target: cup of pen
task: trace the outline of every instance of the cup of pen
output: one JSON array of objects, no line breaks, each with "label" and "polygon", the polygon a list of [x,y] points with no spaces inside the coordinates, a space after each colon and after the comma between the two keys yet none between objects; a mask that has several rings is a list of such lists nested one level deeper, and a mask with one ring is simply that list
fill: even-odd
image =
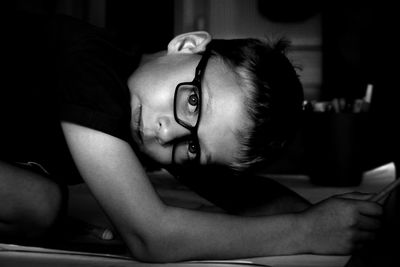
[{"label": "cup of pen", "polygon": [[362,180],[363,170],[363,164],[367,150],[366,147],[367,114],[363,113],[325,112],[308,112],[305,117],[304,140],[304,146],[306,170],[313,184],[328,186],[356,186],[360,184]]}]

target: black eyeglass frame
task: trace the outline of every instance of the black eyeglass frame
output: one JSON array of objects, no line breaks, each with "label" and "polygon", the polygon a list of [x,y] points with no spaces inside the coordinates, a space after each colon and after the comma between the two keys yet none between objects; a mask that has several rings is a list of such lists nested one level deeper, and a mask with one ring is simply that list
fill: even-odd
[{"label": "black eyeglass frame", "polygon": [[[177,123],[190,131],[190,135],[182,139],[190,140],[196,144],[198,151],[194,160],[195,163],[200,163],[201,151],[199,142],[198,133],[197,135],[199,124],[201,119],[202,103],[202,89],[201,84],[202,80],[209,57],[210,58],[211,54],[210,50],[206,49],[203,53],[201,58],[195,70],[195,76],[192,82],[183,82],[178,84],[175,89],[174,98],[174,117]],[[180,87],[188,85],[193,86],[197,88],[199,93],[198,110],[198,117],[195,126],[192,126],[187,123],[179,118],[177,112],[177,95]],[[182,141],[181,139],[175,142],[173,146],[172,155],[172,163],[176,165],[174,154],[175,156],[176,145]]]}]

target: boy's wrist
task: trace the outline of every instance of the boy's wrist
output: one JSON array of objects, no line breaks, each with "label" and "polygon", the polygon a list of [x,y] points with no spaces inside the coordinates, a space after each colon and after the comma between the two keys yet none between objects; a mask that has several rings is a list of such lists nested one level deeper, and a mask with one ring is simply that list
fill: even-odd
[{"label": "boy's wrist", "polygon": [[312,223],[310,223],[310,219],[308,215],[307,217],[306,210],[308,209],[306,209],[301,212],[294,215],[295,217],[295,225],[296,233],[294,233],[295,242],[297,243],[299,249],[298,253],[306,254],[307,253],[311,253],[311,254],[315,253],[315,249],[313,245],[312,238],[313,230]]}]

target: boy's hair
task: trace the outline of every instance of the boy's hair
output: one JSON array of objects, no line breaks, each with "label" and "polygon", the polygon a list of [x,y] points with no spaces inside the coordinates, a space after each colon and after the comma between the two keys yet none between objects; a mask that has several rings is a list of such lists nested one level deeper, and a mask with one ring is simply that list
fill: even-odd
[{"label": "boy's hair", "polygon": [[293,137],[300,120],[303,100],[303,89],[301,83],[294,67],[285,55],[289,44],[288,40],[280,39],[275,44],[259,39],[248,38],[227,40],[215,39],[210,42],[207,48],[211,50],[211,54],[220,58],[236,73],[238,83],[246,96],[245,105],[247,109],[247,115],[253,126],[250,130],[237,133],[241,146],[241,150],[235,162],[232,162],[230,167],[234,170],[239,171],[245,170],[260,163],[275,159],[287,141]]}]

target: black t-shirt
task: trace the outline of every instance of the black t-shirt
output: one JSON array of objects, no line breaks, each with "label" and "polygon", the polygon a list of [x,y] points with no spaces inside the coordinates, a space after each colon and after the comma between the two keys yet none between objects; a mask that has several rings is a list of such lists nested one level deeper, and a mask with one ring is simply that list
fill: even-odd
[{"label": "black t-shirt", "polygon": [[133,144],[130,137],[130,96],[127,84],[128,77],[136,68],[140,58],[139,54],[127,53],[128,49],[113,35],[100,28],[66,16],[37,17],[24,15],[16,18],[11,23],[5,39],[7,55],[3,64],[6,70],[0,92],[0,120],[1,124],[0,139],[0,159],[11,162],[40,164],[53,178],[71,184],[81,181],[66,144],[60,125],[60,121],[69,121],[104,132]]}]

